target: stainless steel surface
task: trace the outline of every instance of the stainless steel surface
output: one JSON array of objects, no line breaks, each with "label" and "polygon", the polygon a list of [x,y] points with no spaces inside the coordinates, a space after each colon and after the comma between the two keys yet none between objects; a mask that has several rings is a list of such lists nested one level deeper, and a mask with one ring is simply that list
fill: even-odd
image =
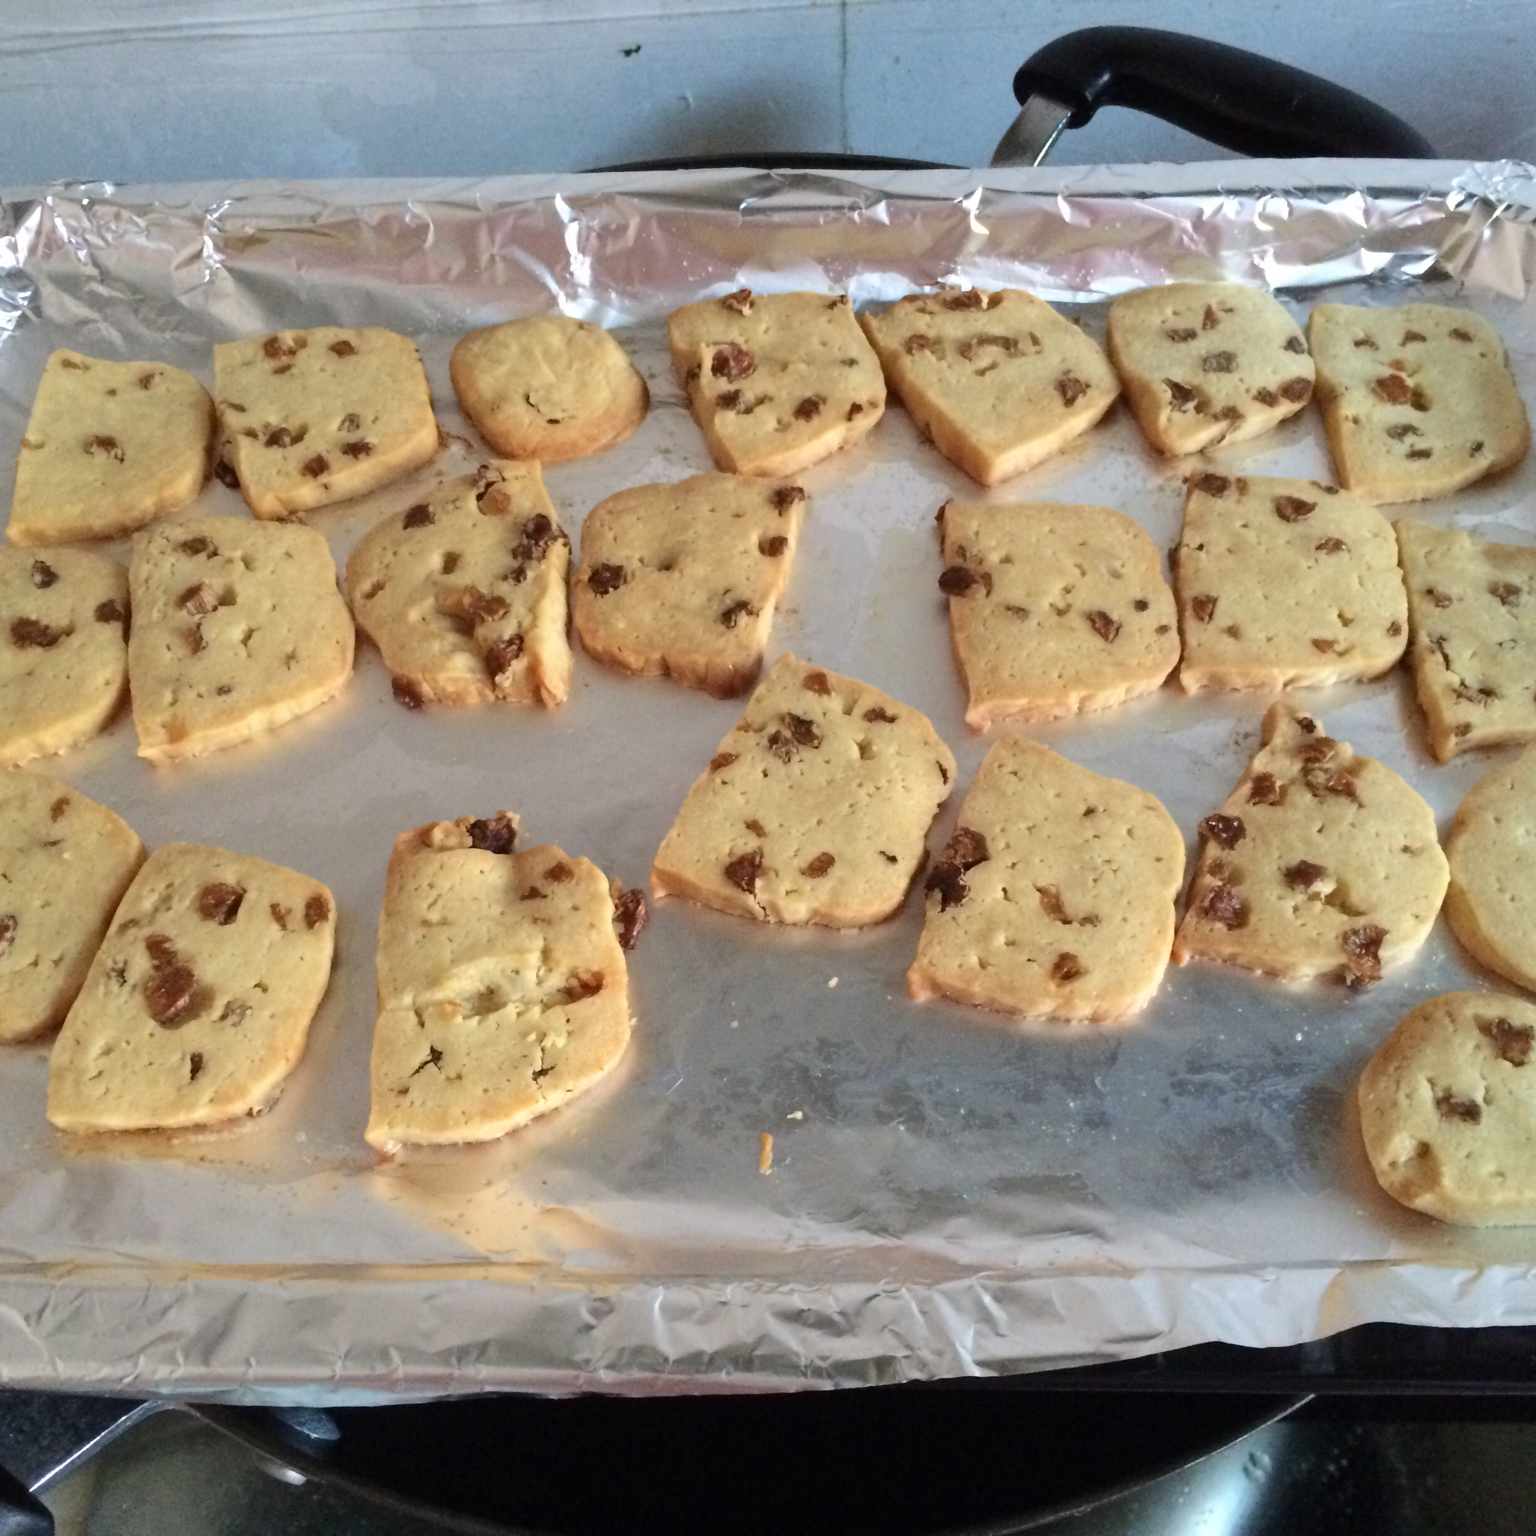
[{"label": "stainless steel surface", "polygon": [[[515,808],[527,839],[557,841],[633,886],[738,706],[577,661],[572,701],[561,710],[401,711],[369,647],[343,700],[263,742],[165,772],[136,759],[129,722],[48,767],[125,815],[151,845],[177,837],[219,842],[309,871],[338,894],[340,959],[305,1060],[272,1114],[230,1136],[70,1145],[43,1122],[44,1048],[0,1058],[0,1380],[311,1403],[476,1391],[846,1384],[1071,1365],[1211,1339],[1288,1344],[1374,1318],[1463,1324],[1536,1320],[1532,1234],[1455,1232],[1398,1210],[1374,1188],[1349,1120],[1353,1078],[1391,1024],[1426,994],[1482,980],[1440,926],[1418,959],[1360,997],[1197,965],[1174,971],[1143,1017],[1122,1029],[1027,1026],[903,995],[922,904],[868,933],[776,932],[673,902],[662,905],[631,965],[638,1027],[630,1056],[611,1084],[497,1145],[374,1160],[362,1142],[373,1004],[372,945],[386,855],[397,831],[435,817]],[[1527,397],[1536,399],[1530,168],[1254,163],[1216,167],[823,176],[733,172],[452,183],[63,190],[0,209],[0,445],[15,445],[50,347],[167,359],[210,379],[209,342],[255,329],[329,322],[390,324],[419,340],[455,466],[474,459],[446,377],[452,341],[471,324],[555,307],[616,327],[652,387],[653,411],[635,438],[595,459],[550,468],[546,481],[568,529],[612,490],[709,467],[666,356],[662,318],[678,301],[741,286],[847,291],[860,306],[941,282],[1028,286],[1100,331],[1109,295],[1166,278],[1226,278],[1272,287],[1300,317],[1317,297],[1379,303],[1429,296],[1486,313],[1503,332]],[[1177,536],[1187,464],[1155,461],[1123,410],[1055,461],[985,493],[932,452],[894,405],[869,442],[808,472],[808,531],[772,644],[868,680],[927,712],[962,761],[956,792],[929,840],[939,846],[987,742],[967,735],[936,577],[933,512],[945,499],[1094,501],[1130,512],[1166,548]],[[1032,733],[1086,767],[1132,779],[1161,797],[1186,833],[1224,796],[1253,748],[1263,700],[1163,693],[1123,709]],[[1488,760],[1431,764],[1405,676],[1301,695],[1333,732],[1404,773],[1446,818]],[[1414,513],[1520,543],[1536,534],[1536,464]],[[1330,475],[1319,419],[1309,411],[1267,438],[1198,461],[1237,472]],[[340,557],[375,516],[418,497],[427,476],[315,518]],[[197,508],[240,515],[237,495],[212,483]],[[773,1173],[757,1172],[761,1132],[775,1135]]]},{"label": "stainless steel surface", "polygon": [[1037,94],[1030,97],[998,143],[989,162],[993,167],[1038,166],[1044,162],[1071,117],[1071,108],[1042,95]]}]

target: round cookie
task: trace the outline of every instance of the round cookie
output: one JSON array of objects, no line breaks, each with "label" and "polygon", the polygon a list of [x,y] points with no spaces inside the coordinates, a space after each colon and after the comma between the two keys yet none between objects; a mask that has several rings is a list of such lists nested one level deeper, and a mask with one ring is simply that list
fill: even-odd
[{"label": "round cookie", "polygon": [[1518,1225],[1536,1222],[1536,1064],[1531,1060],[1536,1039],[1536,1004],[1493,993],[1455,992],[1428,999],[1402,1020],[1364,1069],[1357,1088],[1361,1129],[1368,1158],[1381,1187],[1400,1203],[1450,1223],[1472,1226]]},{"label": "round cookie", "polygon": [[644,419],[648,405],[648,387],[617,341],[595,324],[557,315],[511,321],[469,332],[455,345],[450,364],[451,379],[463,410],[498,454],[511,458],[553,463],[592,455],[629,437]]},{"label": "round cookie", "polygon": [[1536,747],[1485,775],[1469,792],[1458,809],[1446,846],[1451,875],[1444,909],[1455,935],[1477,960],[1523,986],[1536,990]]}]

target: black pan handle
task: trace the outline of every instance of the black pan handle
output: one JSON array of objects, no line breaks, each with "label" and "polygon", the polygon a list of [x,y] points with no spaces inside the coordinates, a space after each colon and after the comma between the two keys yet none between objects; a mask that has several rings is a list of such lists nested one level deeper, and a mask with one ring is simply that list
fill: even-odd
[{"label": "black pan handle", "polygon": [[1437,158],[1430,143],[1409,125],[1366,98],[1302,70],[1227,45],[1164,31],[1135,27],[1107,26],[1080,30],[1058,38],[1032,55],[1015,75],[1014,93],[1021,105],[1038,95],[1071,109],[1068,127],[1084,127],[1102,105],[1128,106],[1157,117],[1240,154],[1264,157],[1310,157]]}]

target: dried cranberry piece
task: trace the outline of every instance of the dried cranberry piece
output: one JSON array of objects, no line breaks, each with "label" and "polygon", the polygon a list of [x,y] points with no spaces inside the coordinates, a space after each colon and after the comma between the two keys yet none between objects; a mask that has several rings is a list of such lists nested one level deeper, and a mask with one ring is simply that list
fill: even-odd
[{"label": "dried cranberry piece", "polygon": [[234,922],[244,898],[245,892],[242,888],[226,882],[214,882],[204,887],[198,897],[198,913],[204,919],[226,927]]},{"label": "dried cranberry piece", "polygon": [[1198,829],[1201,835],[1229,850],[1237,846],[1246,837],[1246,828],[1240,817],[1219,813],[1212,813],[1200,821]]},{"label": "dried cranberry piece", "polygon": [[323,923],[329,918],[331,910],[329,899],[322,893],[316,891],[307,899],[303,914],[305,927],[311,930]]},{"label": "dried cranberry piece", "polygon": [[1386,930],[1378,925],[1370,924],[1345,931],[1342,941],[1346,956],[1345,982],[1352,987],[1362,987],[1381,979],[1380,947],[1386,936]]},{"label": "dried cranberry piece", "polygon": [[1515,1024],[1507,1018],[1501,1016],[1491,1019],[1480,1019],[1477,1023],[1479,1033],[1489,1040],[1500,1059],[1513,1066],[1522,1067],[1529,1063],[1536,1038],[1536,1029]]},{"label": "dried cranberry piece", "polygon": [[1070,407],[1089,392],[1089,386],[1083,381],[1070,372],[1065,372],[1056,379],[1055,387],[1065,406]]},{"label": "dried cranberry piece", "polygon": [[1283,495],[1274,498],[1274,511],[1283,522],[1292,523],[1308,517],[1316,509],[1316,504],[1295,496]]},{"label": "dried cranberry piece", "polygon": [[605,596],[610,594],[623,584],[625,577],[625,569],[622,565],[612,564],[600,564],[592,570],[588,578],[588,586],[595,596]]},{"label": "dried cranberry piece", "polygon": [[944,860],[936,864],[929,874],[924,885],[925,892],[938,892],[940,897],[940,911],[945,911],[964,902],[969,894],[968,885],[958,864]]},{"label": "dried cranberry piece", "polygon": [[174,1028],[186,1022],[194,1004],[197,988],[197,979],[192,969],[179,960],[161,966],[157,965],[143,984],[143,994],[147,1010],[154,1021],[163,1027]]},{"label": "dried cranberry piece", "polygon": [[1053,980],[1058,983],[1065,983],[1078,978],[1083,974],[1083,968],[1077,956],[1069,952],[1061,952],[1054,959],[1050,973]]},{"label": "dried cranberry piece", "polygon": [[1307,860],[1300,860],[1285,869],[1283,875],[1286,884],[1293,889],[1309,889],[1327,874],[1325,867]]},{"label": "dried cranberry piece", "polygon": [[10,636],[13,644],[18,648],[29,648],[50,649],[65,637],[66,631],[30,617],[22,617],[13,621],[10,627]]},{"label": "dried cranberry piece", "polygon": [[724,867],[724,874],[727,880],[746,893],[751,894],[754,890],[763,865],[763,850],[756,848],[729,861]]},{"label": "dried cranberry piece", "polygon": [[711,364],[711,372],[714,377],[723,378],[730,382],[735,382],[752,374],[755,370],[755,361],[751,353],[737,343],[727,343],[715,349]]},{"label": "dried cranberry piece", "polygon": [[514,848],[517,832],[516,824],[506,812],[498,812],[493,818],[478,818],[472,821],[467,830],[473,848],[495,854],[511,854]]},{"label": "dried cranberry piece", "polygon": [[633,950],[648,921],[648,908],[644,892],[637,888],[623,892],[616,900],[614,906],[614,923],[620,948],[627,952]]},{"label": "dried cranberry piece", "polygon": [[1455,1120],[1470,1124],[1479,1124],[1482,1118],[1482,1105],[1477,1100],[1458,1096],[1451,1089],[1441,1089],[1435,1095],[1434,1102],[1436,1110],[1442,1118]]},{"label": "dried cranberry piece", "polygon": [[1248,906],[1235,887],[1224,882],[1214,885],[1203,899],[1199,909],[1203,915],[1231,930],[1246,926],[1248,918]]}]

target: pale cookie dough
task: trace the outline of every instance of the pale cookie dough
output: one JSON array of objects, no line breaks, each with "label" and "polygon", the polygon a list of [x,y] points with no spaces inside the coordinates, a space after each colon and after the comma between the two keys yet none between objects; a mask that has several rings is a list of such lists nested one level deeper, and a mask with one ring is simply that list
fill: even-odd
[{"label": "pale cookie dough", "polygon": [[161,362],[108,362],[60,348],[49,357],[18,453],[14,491],[7,533],[13,545],[40,545],[125,534],[193,500],[209,474],[215,424],[212,400],[194,376]]},{"label": "pale cookie dough", "polygon": [[879,363],[859,327],[845,296],[805,293],[755,295],[741,290],[728,296],[686,305],[672,313],[667,324],[673,362],[715,462],[722,470],[769,477],[790,476],[866,436],[884,412],[886,389]]},{"label": "pale cookie dough", "polygon": [[53,1048],[46,1114],[58,1129],[80,1132],[191,1128],[258,1114],[269,1106],[303,1054],[310,1022],[328,985],[335,938],[335,903],[328,888],[304,874],[252,857],[206,846],[178,843],[155,849],[126,892]]},{"label": "pale cookie dough", "polygon": [[1352,494],[1310,481],[1201,473],[1191,479],[1174,569],[1183,642],[1179,681],[1185,692],[1216,688],[1272,690],[1375,677],[1393,668],[1408,644],[1408,608],[1393,529],[1373,506]]},{"label": "pale cookie dough", "polygon": [[981,484],[990,486],[1041,463],[1091,428],[1108,411],[1120,392],[1120,383],[1098,343],[1044,302],[1018,289],[989,292],[971,289],[907,296],[880,315],[864,314],[859,320],[879,356],[887,381],[919,428],[943,454]]},{"label": "pale cookie dough", "polygon": [[440,442],[422,361],[410,339],[384,329],[323,327],[247,338],[214,346],[216,392],[229,461],[248,505],[258,517],[281,519],[378,489],[436,456]]},{"label": "pale cookie dough", "polygon": [[1227,962],[1294,981],[1329,974],[1352,986],[1365,986],[1415,953],[1430,930],[1446,891],[1447,869],[1430,806],[1391,769],[1324,735],[1320,723],[1278,702],[1265,713],[1262,746],[1222,808],[1200,822],[1202,848],[1172,956],[1178,964],[1195,957]]},{"label": "pale cookie dough", "polygon": [[1428,999],[1402,1020],[1364,1069],[1357,1090],[1361,1129],[1368,1158],[1381,1188],[1403,1205],[1456,1225],[1488,1226],[1536,1224],[1536,1065],[1531,1058],[1536,1038],[1536,1004],[1495,993],[1457,992]]},{"label": "pale cookie dough", "polygon": [[493,818],[434,824],[401,835],[390,860],[376,952],[379,1006],[371,1063],[372,1105],[365,1139],[385,1153],[403,1144],[490,1141],[557,1107],[614,1068],[625,1050],[631,1027],[626,961],[615,930],[616,912],[608,881],[595,865],[548,845],[513,853],[516,818],[503,813]]},{"label": "pale cookie dough", "polygon": [[24,771],[0,771],[0,1041],[26,1040],[59,1024],[75,998],[119,900],[145,855],[141,840],[116,814],[55,780]]},{"label": "pale cookie dough", "polygon": [[1376,502],[1402,502],[1443,496],[1521,461],[1529,448],[1529,423],[1500,338],[1489,322],[1470,312],[1426,303],[1373,309],[1324,304],[1314,307],[1308,326],[1328,440],[1340,483]]},{"label": "pale cookie dough", "polygon": [[1107,323],[1107,348],[1145,437],[1158,452],[1172,456],[1251,439],[1268,431],[1303,408],[1312,396],[1315,372],[1301,329],[1271,295],[1231,283],[1174,284],[1133,291],[1111,301]]},{"label": "pale cookie dough", "polygon": [[1536,991],[1536,748],[1529,748],[1512,761],[1500,765],[1478,781],[1461,802],[1445,845],[1451,877],[1444,908],[1454,934],[1478,961],[1526,988]]},{"label": "pale cookie dough", "polygon": [[93,553],[63,549],[41,553],[0,548],[0,766],[62,751],[97,735],[116,713],[127,688],[127,571],[113,560]]},{"label": "pale cookie dough", "polygon": [[310,528],[207,515],[158,526],[138,536],[129,575],[133,618],[128,650],[130,683],[140,756],[158,763],[196,756],[242,742],[317,708],[341,691],[352,669],[355,634],[325,538]]},{"label": "pale cookie dough", "polygon": [[503,462],[448,482],[424,500],[380,522],[355,546],[347,566],[347,591],[359,624],[379,649],[392,675],[395,699],[409,708],[429,702],[463,705],[494,701],[561,705],[568,695],[572,665],[567,629],[568,538],[558,524],[537,463]]},{"label": "pale cookie dough", "polygon": [[952,649],[969,698],[966,721],[980,731],[1008,715],[1036,721],[1109,707],[1158,688],[1178,661],[1179,647],[1173,596],[1162,576],[1160,554],[1143,528],[1117,512],[1096,506],[963,504],[950,501],[939,511],[944,568],[938,586],[948,595]]},{"label": "pale cookie dough", "polygon": [[756,681],[777,603],[789,580],[807,502],[803,487],[723,474],[695,476],[680,483],[638,486],[604,500],[589,513],[582,527],[580,565],[573,583],[572,612],[584,648],[597,659],[631,673],[668,676],[722,698],[745,692]]},{"label": "pale cookie dough", "polygon": [[955,759],[924,715],[862,682],[783,656],[772,666],[704,772],[695,782],[659,850],[651,874],[655,896],[680,895],[723,911],[774,922],[856,928],[882,921],[898,909],[923,859],[925,834],[955,775]]},{"label": "pale cookie dough", "polygon": [[926,879],[927,909],[916,958],[907,975],[909,995],[917,1001],[939,996],[1023,1016],[1100,1021],[1126,1018],[1142,1009],[1156,991],[1167,965],[1184,865],[1184,837],[1156,798],[1133,785],[1094,774],[1025,739],[1000,740],[987,754],[961,807],[956,831]]},{"label": "pale cookie dough", "polygon": [[1536,548],[1489,543],[1462,531],[1444,529],[1414,520],[1401,520],[1396,527],[1409,604],[1412,669],[1432,752],[1442,764],[1465,750],[1536,740]]},{"label": "pale cookie dough", "polygon": [[629,437],[644,419],[648,404],[647,386],[619,343],[600,326],[554,314],[510,321],[468,332],[454,347],[450,364],[451,381],[466,414],[498,455],[554,463],[594,454]]}]

